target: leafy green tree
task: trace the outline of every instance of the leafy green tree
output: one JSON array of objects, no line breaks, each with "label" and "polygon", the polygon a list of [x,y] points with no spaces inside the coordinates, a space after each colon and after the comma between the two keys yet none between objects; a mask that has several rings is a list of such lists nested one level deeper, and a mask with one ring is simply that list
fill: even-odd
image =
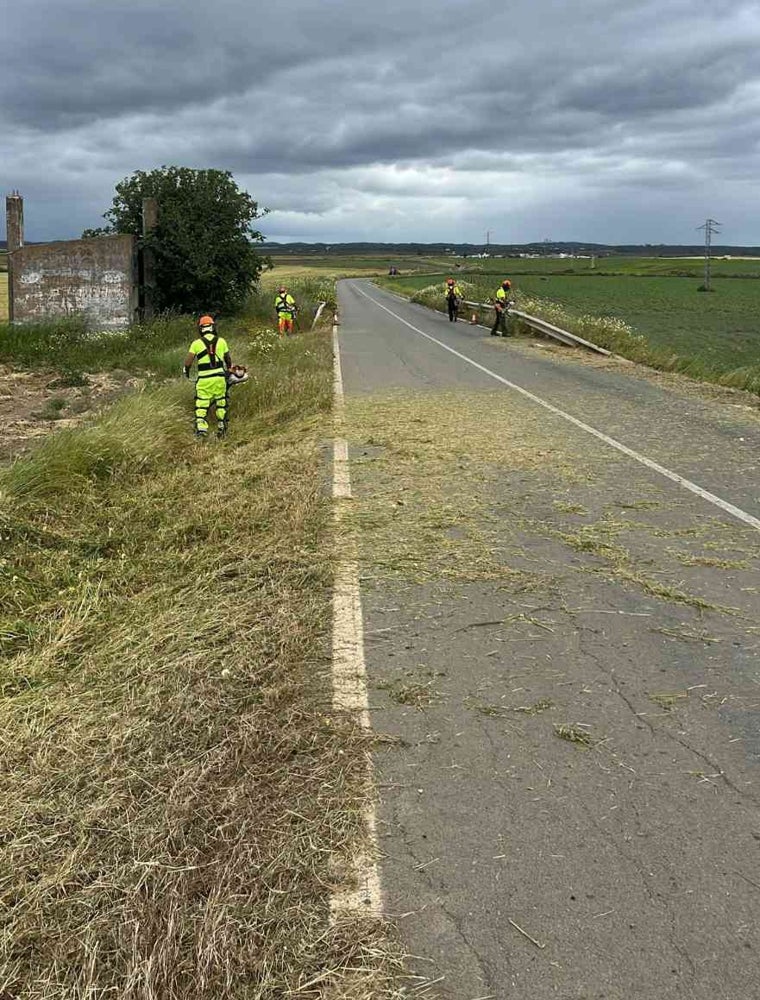
[{"label": "leafy green tree", "polygon": [[[200,170],[174,166],[163,166],[148,172],[138,171],[116,185],[112,206],[104,215],[108,225],[104,228],[84,231],[83,237],[117,233],[138,235],[141,245],[153,252],[157,309],[177,309],[183,312],[233,311],[241,306],[268,261],[256,251],[255,244],[263,240],[262,234],[252,228],[253,222],[264,214],[248,193],[239,189],[230,172],[213,169]],[[142,202],[144,198],[156,198],[158,205],[158,225],[149,235],[142,237]]]}]

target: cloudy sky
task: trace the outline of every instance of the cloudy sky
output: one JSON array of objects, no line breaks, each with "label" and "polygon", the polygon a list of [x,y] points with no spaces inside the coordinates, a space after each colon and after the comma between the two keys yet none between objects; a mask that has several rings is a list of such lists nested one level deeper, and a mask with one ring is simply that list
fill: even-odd
[{"label": "cloudy sky", "polygon": [[605,242],[699,242],[695,227],[709,215],[723,223],[723,242],[760,245],[760,4],[752,0],[318,0],[20,0],[0,14],[4,48],[0,71],[1,183],[26,195],[27,239],[67,238],[100,221],[117,181],[136,170],[168,164],[225,168],[271,213],[261,223],[266,236],[275,241],[483,241],[489,228],[494,242],[574,239]]}]

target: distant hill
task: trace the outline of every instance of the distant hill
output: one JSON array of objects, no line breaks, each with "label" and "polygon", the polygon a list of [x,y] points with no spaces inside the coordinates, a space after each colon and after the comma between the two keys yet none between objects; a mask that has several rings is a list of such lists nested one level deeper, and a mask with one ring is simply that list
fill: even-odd
[{"label": "distant hill", "polygon": [[[272,255],[359,255],[378,254],[384,256],[395,254],[404,255],[443,255],[447,254],[472,256],[486,251],[492,256],[515,256],[526,253],[544,255],[563,253],[572,254],[619,255],[676,257],[681,256],[701,256],[704,252],[704,245],[614,245],[569,241],[484,246],[472,244],[440,243],[427,244],[419,243],[381,243],[361,242],[336,244],[318,243],[288,243],[266,242],[261,245],[262,252]],[[760,256],[760,247],[712,245],[713,256]]]},{"label": "distant hill", "polygon": [[[495,245],[487,247],[481,244],[433,243],[383,243],[361,242],[333,244],[321,243],[289,243],[265,242],[259,246],[265,254],[278,255],[290,254],[297,255],[363,255],[374,254],[385,256],[396,254],[403,255],[443,255],[450,254],[472,256],[486,251],[492,256],[515,256],[526,253],[545,255],[561,253],[576,254],[654,256],[670,257],[687,256],[701,256],[704,252],[704,245],[621,244],[613,245],[572,241],[542,242]],[[713,245],[711,251],[714,256],[760,256],[760,246],[743,246]],[[7,240],[0,240],[0,252],[7,252]]]}]

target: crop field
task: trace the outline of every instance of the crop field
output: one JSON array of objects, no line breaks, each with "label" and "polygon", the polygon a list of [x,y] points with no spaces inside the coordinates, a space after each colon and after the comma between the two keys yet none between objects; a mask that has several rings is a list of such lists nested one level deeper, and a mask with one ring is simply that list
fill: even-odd
[{"label": "crop field", "polygon": [[[557,274],[601,276],[606,275],[655,276],[693,278],[701,282],[704,269],[704,257],[640,257],[619,255],[592,259],[588,257],[566,258],[544,257],[538,258],[493,258],[489,259],[438,257],[429,259],[429,263],[442,271],[452,270],[456,273],[503,274]],[[760,258],[714,257],[711,263],[712,274],[717,276],[741,278],[760,278]]]},{"label": "crop field", "polygon": [[272,255],[271,260],[274,272],[278,275],[287,276],[292,273],[299,275],[329,272],[343,276],[387,275],[390,266],[396,266],[402,274],[432,273],[443,267],[448,266],[445,260],[437,259],[433,260],[415,255],[362,256],[358,255],[337,254],[306,254],[300,255],[282,254]]},{"label": "crop field", "polygon": [[[637,360],[646,360],[656,364],[673,355],[692,363],[693,374],[720,379],[745,367],[760,368],[760,280],[749,278],[743,280],[723,275],[715,277],[711,294],[698,292],[699,281],[681,277],[628,275],[608,275],[541,273],[523,274],[506,266],[514,261],[500,261],[501,268],[491,279],[483,272],[457,271],[458,279],[471,285],[465,293],[482,301],[485,296],[494,294],[502,275],[510,275],[517,298],[526,310],[542,315],[563,325],[553,307],[558,307],[567,314],[568,319],[584,317],[611,317],[628,325],[634,334],[643,335],[652,357],[637,355]],[[417,292],[438,281],[443,282],[446,272],[435,275],[423,275],[386,280],[382,283],[400,292]],[[565,262],[552,260],[544,263],[553,265]],[[685,365],[664,365],[681,369]],[[647,262],[643,259],[638,266],[645,267]],[[656,259],[653,268],[663,263]]]}]

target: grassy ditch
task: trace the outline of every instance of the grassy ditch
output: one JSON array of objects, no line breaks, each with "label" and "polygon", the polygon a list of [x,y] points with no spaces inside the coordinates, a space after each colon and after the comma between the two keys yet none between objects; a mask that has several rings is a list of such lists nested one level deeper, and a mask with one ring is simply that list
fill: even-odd
[{"label": "grassy ditch", "polygon": [[19,368],[53,370],[72,373],[116,370],[147,371],[162,377],[177,375],[177,359],[193,337],[193,320],[187,317],[169,317],[156,319],[149,324],[134,326],[127,331],[94,333],[83,319],[74,317],[68,320],[18,325],[0,324],[0,362],[10,363]]},{"label": "grassy ditch", "polygon": [[[514,297],[517,307],[625,357],[660,370],[679,372],[690,377],[760,394],[760,339],[756,327],[754,283],[738,281],[723,283],[720,297],[699,295],[681,279],[673,278],[644,279],[628,276],[597,279],[529,276],[515,280]],[[382,285],[428,307],[444,311],[443,277],[433,283],[428,278],[380,279]],[[478,275],[458,279],[467,300],[486,302],[493,298],[499,280]],[[513,330],[518,333],[531,332],[519,320],[513,319]],[[489,310],[485,322],[493,317]],[[538,282],[548,282],[545,289]]]},{"label": "grassy ditch", "polygon": [[329,922],[329,899],[359,837],[365,746],[350,724],[332,715],[326,658],[331,588],[330,508],[325,492],[322,447],[331,400],[330,337],[325,333],[280,341],[263,336],[248,349],[252,380],[235,391],[229,440],[197,446],[190,434],[191,387],[184,383],[150,388],[125,399],[85,428],[52,434],[31,455],[0,472],[2,615],[0,622],[0,832],[4,862],[0,875],[0,996],[22,1000],[118,996],[123,998],[390,997],[393,965],[378,927]]},{"label": "grassy ditch", "polygon": [[285,285],[294,298],[297,305],[296,332],[309,332],[320,303],[325,301],[328,318],[336,307],[335,276],[318,272],[314,269],[290,267],[284,274],[275,269],[264,274],[261,280],[260,290],[249,300],[245,313],[250,319],[269,326],[273,331],[276,327],[276,316],[274,306],[277,290],[280,285]]},{"label": "grassy ditch", "polygon": [[[194,318],[168,314],[145,324],[137,324],[124,331],[95,332],[84,317],[13,326],[6,322],[0,322],[0,361],[20,369],[53,370],[73,376],[83,372],[106,372],[116,370],[144,373],[159,379],[175,377],[187,347],[195,335]],[[219,318],[219,332],[230,341],[232,348],[247,344],[252,338],[258,342],[272,340],[277,328],[273,305],[276,287],[281,280],[270,273],[264,276],[260,288],[252,294],[240,316]],[[310,332],[319,301],[335,303],[335,286],[330,277],[306,273],[287,282],[299,306],[298,332]]]},{"label": "grassy ditch", "polygon": [[9,298],[8,289],[8,276],[7,267],[0,267],[0,322],[5,322],[8,317]]}]

